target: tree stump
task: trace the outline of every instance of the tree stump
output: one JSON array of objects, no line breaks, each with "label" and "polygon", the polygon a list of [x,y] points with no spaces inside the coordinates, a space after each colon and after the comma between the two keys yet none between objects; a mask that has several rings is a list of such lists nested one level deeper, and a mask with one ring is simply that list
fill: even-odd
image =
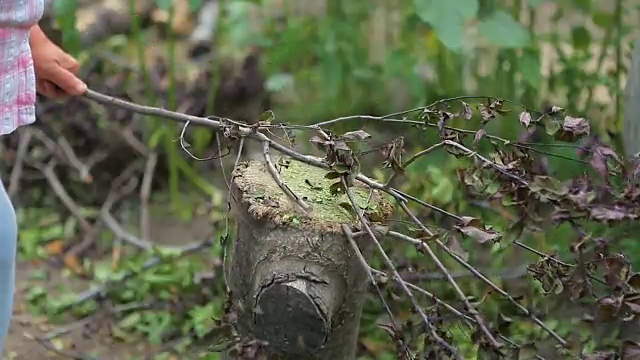
[{"label": "tree stump", "polygon": [[[329,186],[337,181],[324,178],[328,171],[283,157],[274,159],[281,178],[295,194],[313,208],[307,214],[281,190],[263,161],[242,162],[234,172],[232,184],[232,205],[237,227],[236,237],[228,252],[225,262],[226,276],[231,293],[233,308],[237,315],[238,333],[246,338],[266,341],[270,359],[335,359],[346,360],[355,358],[360,319],[368,278],[367,271],[358,259],[342,230],[343,223],[357,229],[360,223],[348,206],[349,202],[346,194],[332,195]],[[388,218],[392,210],[390,203],[378,192],[373,193],[369,202],[369,187],[357,182],[351,190],[368,218],[380,222]],[[370,256],[373,249],[370,239],[362,237],[357,241],[364,257]]]}]

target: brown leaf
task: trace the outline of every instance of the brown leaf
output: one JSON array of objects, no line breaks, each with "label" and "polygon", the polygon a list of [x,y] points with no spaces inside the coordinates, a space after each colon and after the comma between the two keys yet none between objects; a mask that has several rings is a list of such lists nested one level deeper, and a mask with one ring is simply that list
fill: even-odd
[{"label": "brown leaf", "polygon": [[462,117],[467,120],[470,120],[473,114],[472,110],[469,104],[463,101],[461,101],[463,105],[463,108]]},{"label": "brown leaf", "polygon": [[462,226],[476,226],[474,227],[482,226],[482,222],[478,219],[474,217],[466,216],[462,216],[461,219],[462,220],[461,223]]},{"label": "brown leaf", "polygon": [[545,112],[550,115],[556,115],[562,112],[564,112],[565,109],[561,107],[555,106],[553,106]]},{"label": "brown leaf", "polygon": [[600,145],[596,146],[595,151],[599,152],[600,154],[606,158],[611,158],[615,160],[618,164],[623,165],[623,162],[619,155],[611,148],[603,145]]},{"label": "brown leaf", "polygon": [[329,140],[324,139],[318,136],[314,136],[310,141],[311,141],[311,143],[315,145],[319,150],[326,151],[327,148],[332,142]]},{"label": "brown leaf", "polygon": [[486,130],[482,129],[479,129],[475,134],[474,139],[472,144],[475,145],[477,145],[482,138],[486,135]]},{"label": "brown leaf", "polygon": [[492,110],[488,108],[483,104],[479,104],[478,107],[480,115],[483,121],[483,123],[487,123],[488,122],[496,117],[496,113]]},{"label": "brown leaf", "polygon": [[404,170],[402,166],[402,156],[405,152],[404,147],[404,137],[398,137],[380,149],[382,155],[385,159],[382,166],[392,168],[393,171],[401,173]]},{"label": "brown leaf", "polygon": [[605,275],[604,277],[607,284],[613,288],[618,286],[623,283],[628,279],[630,268],[630,263],[628,259],[621,254],[617,254],[619,255],[610,256],[604,259],[604,268]]},{"label": "brown leaf", "polygon": [[500,234],[496,233],[497,232],[491,230],[487,231],[488,230],[482,230],[476,227],[472,226],[467,226],[463,227],[458,227],[458,230],[465,235],[475,240],[481,244],[491,241],[495,242],[500,238]]},{"label": "brown leaf", "polygon": [[635,161],[633,170],[631,174],[631,179],[636,179],[640,178],[640,161]]},{"label": "brown leaf", "polygon": [[593,152],[589,162],[591,166],[597,173],[602,179],[607,179],[609,170],[607,165],[606,158],[598,151]]},{"label": "brown leaf", "polygon": [[519,120],[522,125],[526,128],[528,128],[532,120],[531,114],[528,112],[524,111],[519,114]]},{"label": "brown leaf", "polygon": [[590,209],[590,215],[592,219],[604,222],[615,221],[619,221],[629,219],[636,219],[637,217],[630,209],[626,209],[621,207],[614,207],[598,206]]},{"label": "brown leaf", "polygon": [[535,191],[536,189],[535,185],[547,191],[557,195],[566,195],[570,190],[562,183],[558,179],[547,176],[535,176],[532,185],[532,191]]},{"label": "brown leaf", "polygon": [[621,299],[616,297],[611,296],[607,296],[599,300],[598,305],[599,316],[603,321],[607,321],[615,318],[619,311],[621,307],[622,303]]},{"label": "brown leaf", "polygon": [[84,273],[84,269],[79,259],[73,254],[68,254],[64,256],[64,264],[77,275],[83,275]]},{"label": "brown leaf", "polygon": [[629,302],[625,302],[625,304],[629,309],[632,314],[637,316],[640,315],[640,303]]},{"label": "brown leaf", "polygon": [[52,256],[56,256],[61,255],[64,251],[64,244],[63,240],[59,239],[57,239],[47,243],[44,247],[44,250],[47,255]]},{"label": "brown leaf", "polygon": [[371,138],[371,135],[366,132],[362,130],[358,130],[356,131],[348,132],[343,135],[342,137],[346,140],[348,141],[363,140]]},{"label": "brown leaf", "polygon": [[562,126],[562,132],[560,132],[560,140],[567,141],[571,141],[579,137],[590,134],[590,126],[588,121],[584,118],[578,118],[567,116],[564,119]]}]

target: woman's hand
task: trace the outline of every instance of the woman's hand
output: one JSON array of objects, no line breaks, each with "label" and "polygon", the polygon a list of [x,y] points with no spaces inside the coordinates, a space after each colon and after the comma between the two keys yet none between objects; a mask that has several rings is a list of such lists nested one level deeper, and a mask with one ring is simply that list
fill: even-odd
[{"label": "woman's hand", "polygon": [[46,37],[46,36],[37,25],[31,28],[30,42],[36,78],[36,88],[39,93],[49,98],[60,99],[72,96],[82,95],[86,92],[87,88],[86,84],[76,76],[79,66],[78,62],[72,56],[68,54]]}]

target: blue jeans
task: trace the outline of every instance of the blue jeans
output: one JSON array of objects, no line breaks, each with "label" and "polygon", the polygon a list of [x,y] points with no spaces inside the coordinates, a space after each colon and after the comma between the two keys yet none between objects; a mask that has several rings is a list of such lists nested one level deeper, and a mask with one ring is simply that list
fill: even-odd
[{"label": "blue jeans", "polygon": [[3,346],[9,327],[10,321],[12,314],[14,291],[16,258],[17,250],[17,223],[15,210],[0,180],[0,356],[3,352]]}]

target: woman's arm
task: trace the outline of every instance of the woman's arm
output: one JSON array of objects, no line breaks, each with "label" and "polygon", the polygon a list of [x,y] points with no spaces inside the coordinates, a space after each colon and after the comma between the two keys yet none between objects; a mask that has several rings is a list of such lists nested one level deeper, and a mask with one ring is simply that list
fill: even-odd
[{"label": "woman's arm", "polygon": [[38,25],[34,25],[31,29],[30,42],[36,78],[36,85],[38,92],[45,96],[52,98],[64,98],[70,96],[85,94],[87,88],[85,83],[75,76],[79,68],[78,62],[70,55],[65,52],[48,38]]},{"label": "woman's arm", "polygon": [[30,43],[32,47],[42,45],[43,43],[50,42],[50,41],[39,26],[40,25],[35,25],[31,27],[30,42]]}]

